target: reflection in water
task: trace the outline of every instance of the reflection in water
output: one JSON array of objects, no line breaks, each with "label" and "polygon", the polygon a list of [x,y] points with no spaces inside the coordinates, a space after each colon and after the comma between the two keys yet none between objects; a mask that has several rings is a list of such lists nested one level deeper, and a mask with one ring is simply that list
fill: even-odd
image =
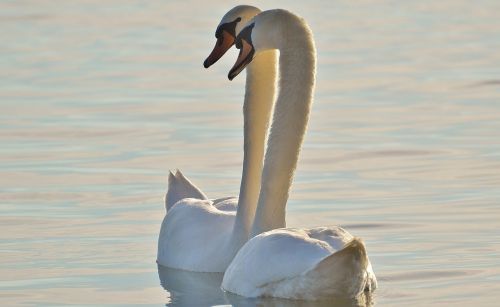
[{"label": "reflection in water", "polygon": [[161,284],[170,294],[170,301],[166,306],[200,306],[231,305],[237,307],[268,306],[273,307],[303,307],[310,306],[314,307],[369,306],[373,305],[372,297],[370,293],[365,293],[356,299],[338,298],[326,301],[307,301],[291,300],[272,298],[246,298],[226,292],[222,291],[220,287],[223,277],[223,273],[199,273],[173,269],[158,265],[158,272]]},{"label": "reflection in water", "polygon": [[223,292],[220,288],[223,276],[223,273],[198,273],[174,269],[173,269],[158,265],[158,272],[161,284],[170,294],[170,303],[166,306],[208,306],[229,304]]}]

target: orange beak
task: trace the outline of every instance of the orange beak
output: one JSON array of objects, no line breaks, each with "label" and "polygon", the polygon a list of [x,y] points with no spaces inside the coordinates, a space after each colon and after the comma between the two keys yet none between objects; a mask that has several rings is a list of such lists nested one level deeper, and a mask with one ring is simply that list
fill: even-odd
[{"label": "orange beak", "polygon": [[222,33],[218,39],[211,53],[204,62],[204,67],[207,68],[209,67],[219,60],[234,43],[235,42],[235,38],[230,34],[226,31],[222,31]]}]

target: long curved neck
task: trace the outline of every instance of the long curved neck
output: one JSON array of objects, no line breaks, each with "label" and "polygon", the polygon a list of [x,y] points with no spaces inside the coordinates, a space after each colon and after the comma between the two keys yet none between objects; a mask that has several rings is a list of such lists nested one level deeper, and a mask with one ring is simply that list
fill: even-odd
[{"label": "long curved neck", "polygon": [[261,188],[255,217],[252,229],[252,236],[273,229],[285,227],[285,208],[298,159],[300,150],[307,125],[311,106],[313,99],[313,93],[315,81],[315,67],[316,63],[314,42],[307,26],[291,24],[295,27],[289,27],[287,32],[294,35],[291,37],[285,37],[279,42],[280,46],[279,69],[280,69],[279,94],[276,102],[271,131],[269,137],[262,177]]},{"label": "long curved neck", "polygon": [[247,68],[246,89],[243,109],[244,119],[244,156],[243,167],[238,206],[233,232],[233,238],[240,242],[236,245],[243,245],[248,239],[254,218],[260,189],[260,182],[263,164],[265,141],[270,119],[270,115],[275,96],[277,52],[274,50],[260,54]]}]

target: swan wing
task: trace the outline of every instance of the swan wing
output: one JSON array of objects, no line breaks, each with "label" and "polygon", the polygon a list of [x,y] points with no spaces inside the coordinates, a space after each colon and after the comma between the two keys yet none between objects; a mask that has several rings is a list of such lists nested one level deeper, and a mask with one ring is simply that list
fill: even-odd
[{"label": "swan wing", "polygon": [[236,197],[223,197],[225,198],[221,198],[213,200],[213,206],[220,210],[229,212],[238,210],[237,209],[238,203],[238,198]]}]

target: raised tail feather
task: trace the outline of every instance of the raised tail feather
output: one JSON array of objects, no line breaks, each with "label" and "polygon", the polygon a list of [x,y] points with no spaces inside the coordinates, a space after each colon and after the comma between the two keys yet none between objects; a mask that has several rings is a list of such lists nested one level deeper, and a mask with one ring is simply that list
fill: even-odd
[{"label": "raised tail feather", "polygon": [[168,190],[165,196],[165,206],[167,211],[178,201],[185,198],[193,198],[205,200],[208,199],[204,193],[197,187],[187,178],[182,174],[180,170],[176,170],[175,174],[171,171],[169,171],[168,182]]}]

